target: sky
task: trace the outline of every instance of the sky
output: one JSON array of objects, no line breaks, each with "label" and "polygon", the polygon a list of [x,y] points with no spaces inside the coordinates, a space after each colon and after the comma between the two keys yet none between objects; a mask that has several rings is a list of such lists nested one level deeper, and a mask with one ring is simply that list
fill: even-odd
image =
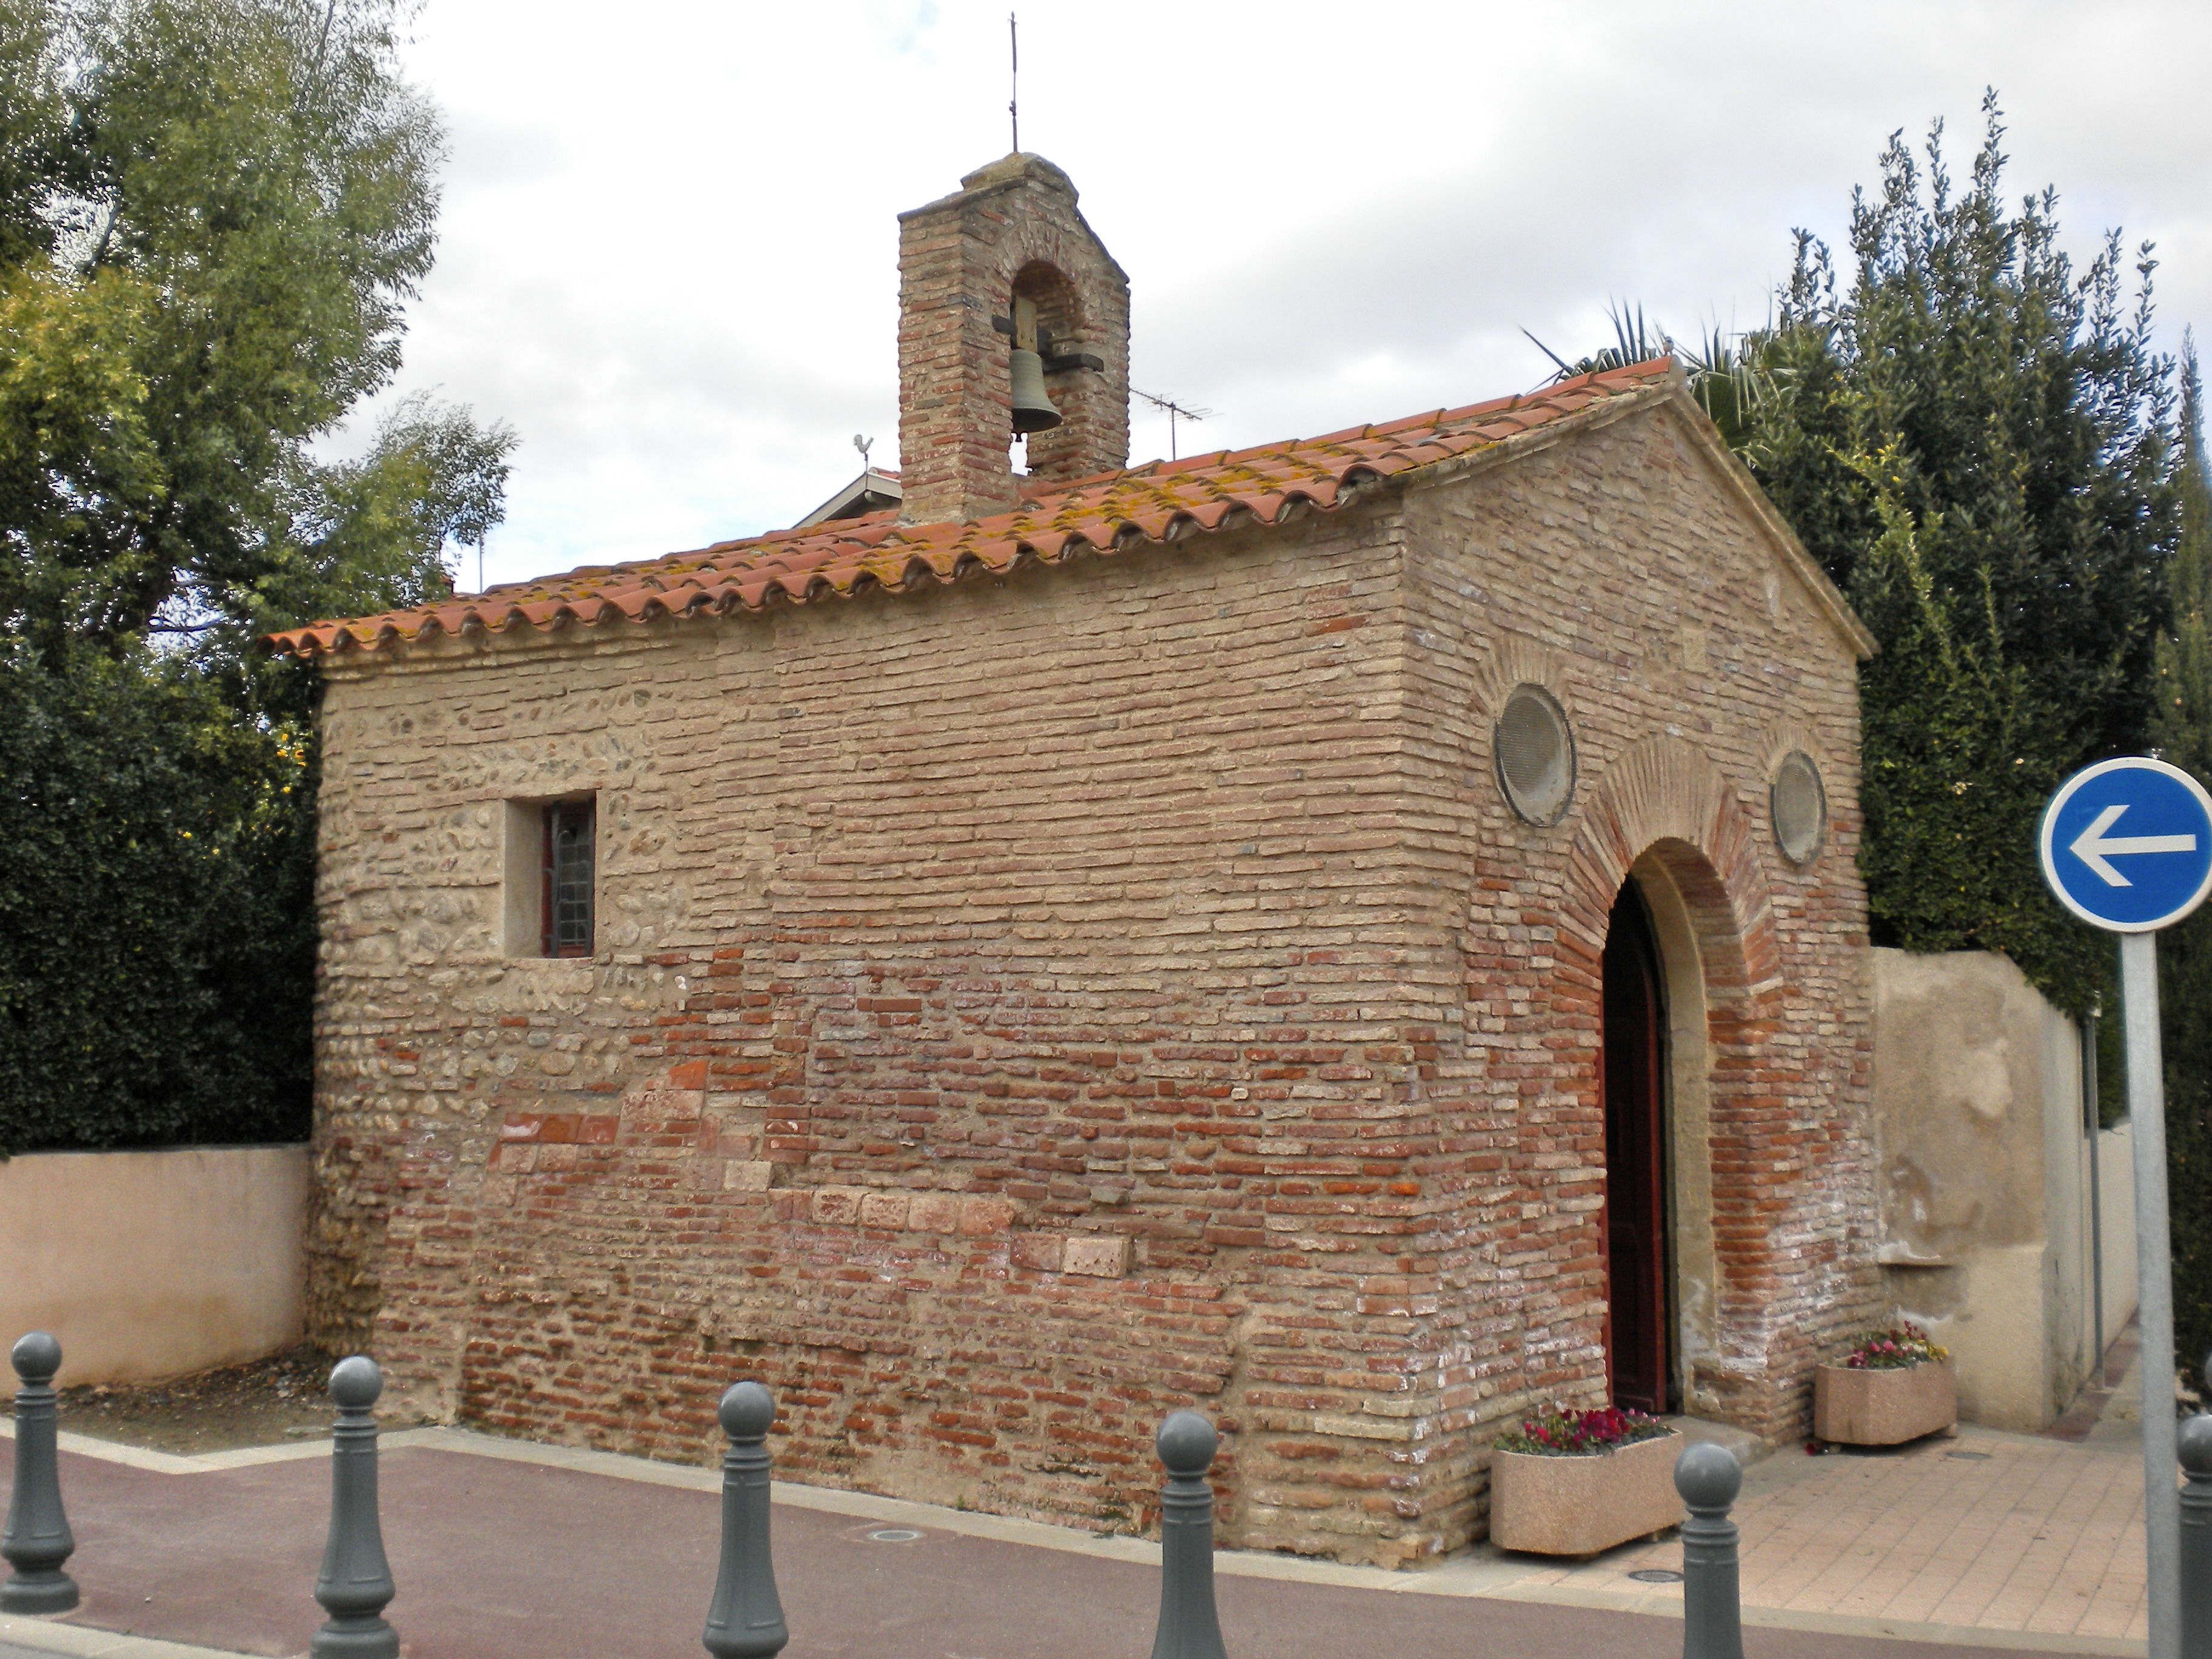
[{"label": "sky", "polygon": [[[1839,242],[1854,185],[1872,184],[1887,135],[1944,119],[1955,173],[1968,172],[1986,86],[2002,100],[2013,194],[2055,186],[2069,246],[2085,260],[2111,228],[2157,243],[2160,342],[2172,349],[2192,323],[2212,345],[2212,119],[2201,82],[2212,57],[2212,4],[1856,0],[1854,4],[1492,3],[1019,0],[1021,143],[1071,173],[1088,220],[1133,279],[1132,384],[1215,413],[1178,435],[1182,453],[1298,437],[1535,387],[1552,368],[1524,330],[1571,359],[1611,340],[1608,306],[1627,301],[1682,338],[1762,321],[1800,226]],[[389,397],[430,390],[520,434],[507,514],[483,555],[490,583],[663,553],[790,525],[858,473],[857,435],[896,464],[896,218],[1010,149],[1006,3],[426,0],[403,58],[449,126],[439,262],[412,310],[404,368]],[[1167,454],[1167,421],[1136,404],[1132,459]]]}]

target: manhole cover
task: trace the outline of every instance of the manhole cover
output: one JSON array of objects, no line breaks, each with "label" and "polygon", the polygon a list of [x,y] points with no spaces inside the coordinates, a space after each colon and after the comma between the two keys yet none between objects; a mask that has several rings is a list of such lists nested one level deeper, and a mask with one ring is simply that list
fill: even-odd
[{"label": "manhole cover", "polygon": [[1676,1583],[1683,1582],[1683,1573],[1674,1570],[1656,1568],[1647,1568],[1630,1571],[1627,1576],[1633,1581],[1650,1583]]},{"label": "manhole cover", "polygon": [[1948,1459],[1962,1461],[1988,1461],[1991,1455],[1975,1451],[1951,1451],[1944,1455]]},{"label": "manhole cover", "polygon": [[871,1532],[867,1535],[872,1540],[888,1543],[905,1543],[918,1540],[921,1535],[921,1532],[912,1529],[894,1528],[880,1529]]}]

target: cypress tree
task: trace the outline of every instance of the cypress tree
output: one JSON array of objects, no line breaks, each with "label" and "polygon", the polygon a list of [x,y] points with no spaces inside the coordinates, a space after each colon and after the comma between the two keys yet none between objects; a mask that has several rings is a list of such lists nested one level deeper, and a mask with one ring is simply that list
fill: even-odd
[{"label": "cypress tree", "polygon": [[[2116,1120],[2124,1089],[2114,941],[2069,916],[2046,892],[2034,842],[2042,809],[2059,782],[2094,761],[2150,749],[2212,782],[2212,492],[2203,433],[2203,390],[2192,349],[2182,368],[2151,347],[2153,257],[2146,244],[2130,259],[2116,231],[2079,270],[2062,249],[2054,192],[2006,201],[2002,117],[1993,92],[1984,97],[1983,140],[1963,190],[1948,171],[1939,121],[1918,155],[1893,134],[1881,158],[1879,189],[1853,195],[1845,282],[1828,246],[1802,230],[1771,326],[1684,354],[1693,386],[1731,444],[1881,641],[1862,673],[1863,872],[1875,943],[1921,951],[1978,949],[2006,953],[2057,1006],[2077,1016],[2101,1007],[2100,1115]],[[2194,1367],[2212,1346],[2212,905],[2160,939],[2179,1347]],[[1649,355],[1641,313],[1619,313],[1616,343],[1563,374]]]},{"label": "cypress tree", "polygon": [[1923,951],[1984,948],[2005,952],[2060,1006],[2081,1013],[2101,1000],[2111,975],[2109,943],[2066,915],[2045,890],[2033,835],[2044,801],[2078,767],[2148,742],[2154,653],[2167,606],[2166,573],[2179,530],[2172,463],[2172,362],[2151,349],[2151,253],[2136,255],[2134,295],[2117,232],[2079,271],[2061,248],[2055,196],[2048,191],[2009,207],[2003,192],[2002,124],[1993,94],[1984,101],[1984,136],[1963,190],[1948,172],[1938,123],[1920,158],[1894,136],[1881,158],[1880,190],[1853,197],[1850,282],[1839,287],[1828,248],[1803,233],[1774,326],[1747,342],[1754,404],[1742,453],[1764,486],[1873,629],[1882,648],[1863,669],[1864,871],[1875,942]]}]

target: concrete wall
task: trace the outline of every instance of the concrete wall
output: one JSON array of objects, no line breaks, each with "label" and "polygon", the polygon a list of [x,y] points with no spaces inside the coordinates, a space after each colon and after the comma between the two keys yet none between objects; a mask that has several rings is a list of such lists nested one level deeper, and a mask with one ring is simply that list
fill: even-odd
[{"label": "concrete wall", "polygon": [[[2005,957],[1974,951],[1929,956],[1875,951],[1875,1128],[1881,1158],[1884,1274],[1893,1306],[1952,1350],[1959,1369],[1961,1415],[1972,1421],[2008,1429],[2040,1429],[2062,1410],[2095,1364],[2090,1154],[2081,1098],[2081,1044],[2076,1024],[2049,1005]],[[2126,1126],[2100,1134],[2106,1342],[2133,1310],[2132,1185]]]},{"label": "concrete wall", "polygon": [[2134,1315],[2136,1304],[2136,1257],[2133,1218],[2132,1127],[2124,1122],[2100,1134],[2097,1169],[2101,1193],[2103,1295],[2102,1338],[2107,1349],[2118,1329]]},{"label": "concrete wall", "polygon": [[48,1329],[63,1343],[63,1384],[155,1379],[258,1358],[299,1340],[302,1327],[302,1245],[309,1175],[305,1146],[31,1154],[0,1163],[0,1343],[30,1329]]}]

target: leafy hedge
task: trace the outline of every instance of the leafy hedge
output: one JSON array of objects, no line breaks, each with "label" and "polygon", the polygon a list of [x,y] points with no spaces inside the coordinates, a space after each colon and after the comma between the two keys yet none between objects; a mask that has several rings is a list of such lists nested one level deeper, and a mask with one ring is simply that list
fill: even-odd
[{"label": "leafy hedge", "polygon": [[155,660],[79,652],[57,670],[20,646],[0,648],[0,1157],[31,1150],[301,1139],[308,1130],[312,1071],[313,769],[301,732],[240,719],[201,680]]},{"label": "leafy hedge", "polygon": [[[2176,1342],[2182,1367],[2197,1372],[2212,1350],[2212,907],[2161,933],[2158,943],[2166,1085]],[[2182,530],[2172,570],[2172,626],[2159,651],[2155,734],[2162,756],[2202,779],[2212,779],[2212,471],[2208,471],[2203,428],[2203,388],[2192,349],[2185,353],[2181,428],[2183,452],[2179,477]]]}]

